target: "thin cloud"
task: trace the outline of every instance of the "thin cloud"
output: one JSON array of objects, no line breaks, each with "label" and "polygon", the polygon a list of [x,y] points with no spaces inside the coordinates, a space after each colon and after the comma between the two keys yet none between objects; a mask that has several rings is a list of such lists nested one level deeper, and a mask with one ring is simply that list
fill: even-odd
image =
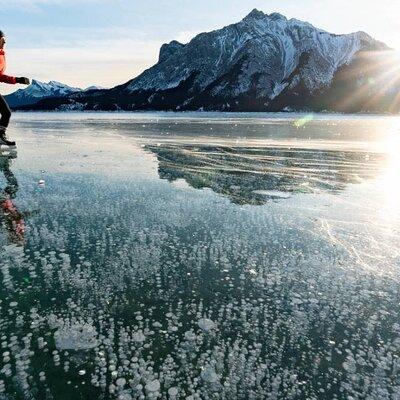
[{"label": "thin cloud", "polygon": [[[36,48],[16,48],[8,50],[8,73],[14,75],[25,76],[42,81],[56,80],[73,86],[84,87],[95,85],[110,87],[123,83],[135,77],[154,64],[157,60],[161,41],[140,41],[132,39],[108,39],[100,42],[93,40],[80,41],[79,45],[69,45],[53,43],[45,47],[41,47],[40,51]],[[17,88],[8,86],[1,93],[10,93]]]},{"label": "thin cloud", "polygon": [[100,4],[109,3],[111,4],[116,2],[109,0],[16,0],[10,1],[4,0],[0,0],[0,6],[3,8],[26,7],[32,6],[51,5],[65,4],[67,5],[72,4],[76,4],[83,3],[81,4],[94,3],[102,3]]},{"label": "thin cloud", "polygon": [[50,6],[60,5],[83,4],[93,3],[102,4],[109,3],[114,5],[115,1],[109,0],[14,0],[10,1],[6,0],[0,0],[0,7],[3,11],[17,9],[32,13],[38,13],[42,11],[43,6],[52,5]]},{"label": "thin cloud", "polygon": [[[84,87],[95,85],[110,87],[123,83],[135,77],[157,62],[160,48],[163,43],[170,41],[169,38],[158,38],[135,29],[123,27],[115,28],[77,28],[73,30],[64,27],[46,28],[31,28],[19,27],[8,35],[7,51],[8,55],[7,64],[7,73],[24,76],[43,81],[56,80],[73,86]],[[2,93],[9,93],[15,90],[15,87],[3,86]],[[23,37],[28,38],[22,42],[13,39],[17,37]],[[180,39],[184,39],[184,35],[180,35]],[[188,37],[197,32],[191,32]]]}]

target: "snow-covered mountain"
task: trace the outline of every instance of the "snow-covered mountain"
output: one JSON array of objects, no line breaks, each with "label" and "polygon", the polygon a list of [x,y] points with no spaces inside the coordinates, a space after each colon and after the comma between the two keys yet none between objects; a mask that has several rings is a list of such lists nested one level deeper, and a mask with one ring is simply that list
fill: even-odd
[{"label": "snow-covered mountain", "polygon": [[47,83],[41,82],[36,80],[32,80],[32,83],[27,87],[16,91],[6,96],[5,97],[11,108],[34,104],[43,99],[57,97],[65,97],[74,93],[82,92],[86,92],[94,90],[99,90],[104,88],[97,86],[91,86],[85,89],[74,87],[55,81],[51,81]]},{"label": "snow-covered mountain", "polygon": [[[382,89],[382,59],[391,51],[386,45],[361,32],[339,35],[329,33],[297,19],[289,19],[278,13],[268,15],[255,9],[241,21],[218,30],[197,35],[187,45],[174,41],[161,47],[158,63],[140,75],[124,84],[108,90],[93,91],[89,94],[77,93],[68,96],[68,100],[45,101],[38,104],[42,108],[116,109],[133,110],[137,109],[176,110],[224,110],[247,111],[292,110],[303,109],[319,110],[362,111],[387,110],[398,87],[393,86],[375,103],[367,104],[375,92]],[[350,95],[355,99],[349,100]]]},{"label": "snow-covered mountain", "polygon": [[[276,13],[269,15],[254,9],[248,16],[238,23],[213,32],[199,35],[186,45],[173,42],[161,49],[159,63],[126,85],[126,90],[132,93],[139,90],[153,90],[157,91],[175,88],[193,76],[192,86],[199,92],[207,90],[214,96],[238,96],[256,87],[259,96],[273,99],[289,85],[288,80],[298,67],[304,54],[310,54],[297,79],[303,78],[310,91],[329,85],[338,68],[350,62],[356,53],[365,48],[386,48],[383,44],[377,42],[363,32],[346,35],[333,35],[318,29],[307,23],[294,19],[288,20],[282,15]],[[227,76],[232,77],[232,69],[237,69],[235,85],[229,84]]]},{"label": "snow-covered mountain", "polygon": [[45,98],[54,97],[58,97],[67,96],[73,93],[81,91],[83,89],[68,86],[68,85],[55,81],[51,81],[47,83],[41,82],[36,80],[32,80],[32,83],[27,87],[16,91],[6,96],[5,97],[10,107],[16,107],[33,104]]}]

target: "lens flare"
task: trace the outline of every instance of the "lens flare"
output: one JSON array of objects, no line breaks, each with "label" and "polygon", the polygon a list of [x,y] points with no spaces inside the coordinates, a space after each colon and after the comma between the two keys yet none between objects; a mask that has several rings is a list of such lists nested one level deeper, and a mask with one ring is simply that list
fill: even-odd
[{"label": "lens flare", "polygon": [[300,118],[294,122],[294,126],[298,128],[304,127],[306,125],[314,119],[314,115],[312,114],[308,114]]}]

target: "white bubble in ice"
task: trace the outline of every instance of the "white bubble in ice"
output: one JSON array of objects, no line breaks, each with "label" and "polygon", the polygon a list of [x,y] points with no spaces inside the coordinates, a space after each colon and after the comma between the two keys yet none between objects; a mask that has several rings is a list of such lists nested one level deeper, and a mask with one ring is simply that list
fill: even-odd
[{"label": "white bubble in ice", "polygon": [[137,331],[139,332],[135,332],[132,336],[133,341],[139,343],[140,343],[144,342],[146,338],[142,331]]},{"label": "white bubble in ice", "polygon": [[118,378],[116,382],[117,386],[124,386],[126,383],[126,379],[122,378]]},{"label": "white bubble in ice", "polygon": [[10,302],[9,306],[10,304],[10,307],[16,307],[18,304],[18,302]]},{"label": "white bubble in ice", "polygon": [[132,398],[132,396],[128,393],[122,393],[122,394],[118,396],[118,400],[131,400]]},{"label": "white bubble in ice", "polygon": [[151,381],[146,384],[145,389],[150,392],[154,392],[159,390],[160,388],[160,384],[159,380],[156,379]]},{"label": "white bubble in ice", "polygon": [[195,341],[197,337],[195,333],[192,331],[189,331],[185,332],[185,339],[189,341]]},{"label": "white bubble in ice", "polygon": [[218,376],[215,371],[213,367],[209,366],[207,366],[201,373],[201,378],[206,382],[210,383],[214,383],[218,381],[219,380]]},{"label": "white bubble in ice", "polygon": [[114,384],[110,384],[109,387],[109,391],[110,393],[114,393],[116,388]]},{"label": "white bubble in ice", "polygon": [[172,387],[168,389],[168,394],[172,397],[176,397],[178,394],[178,389],[176,387]]},{"label": "white bubble in ice", "polygon": [[88,324],[77,324],[72,325],[66,325],[60,328],[56,331],[54,335],[56,347],[61,350],[75,350],[90,349],[98,346],[97,333],[94,327]]},{"label": "white bubble in ice", "polygon": [[216,324],[210,319],[206,318],[202,318],[198,321],[198,325],[203,331],[208,332],[216,328]]}]

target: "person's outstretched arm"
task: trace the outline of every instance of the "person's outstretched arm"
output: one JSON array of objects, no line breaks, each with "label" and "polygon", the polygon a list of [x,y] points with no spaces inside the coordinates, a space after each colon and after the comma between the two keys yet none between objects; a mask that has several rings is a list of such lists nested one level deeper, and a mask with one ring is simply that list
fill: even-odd
[{"label": "person's outstretched arm", "polygon": [[15,84],[17,83],[16,80],[18,78],[11,76],[9,76],[4,74],[0,74],[0,82],[5,83],[11,84]]},{"label": "person's outstretched arm", "polygon": [[22,84],[29,85],[30,83],[30,82],[29,78],[23,77],[17,77],[9,76],[4,74],[0,74],[0,82],[11,84]]}]

